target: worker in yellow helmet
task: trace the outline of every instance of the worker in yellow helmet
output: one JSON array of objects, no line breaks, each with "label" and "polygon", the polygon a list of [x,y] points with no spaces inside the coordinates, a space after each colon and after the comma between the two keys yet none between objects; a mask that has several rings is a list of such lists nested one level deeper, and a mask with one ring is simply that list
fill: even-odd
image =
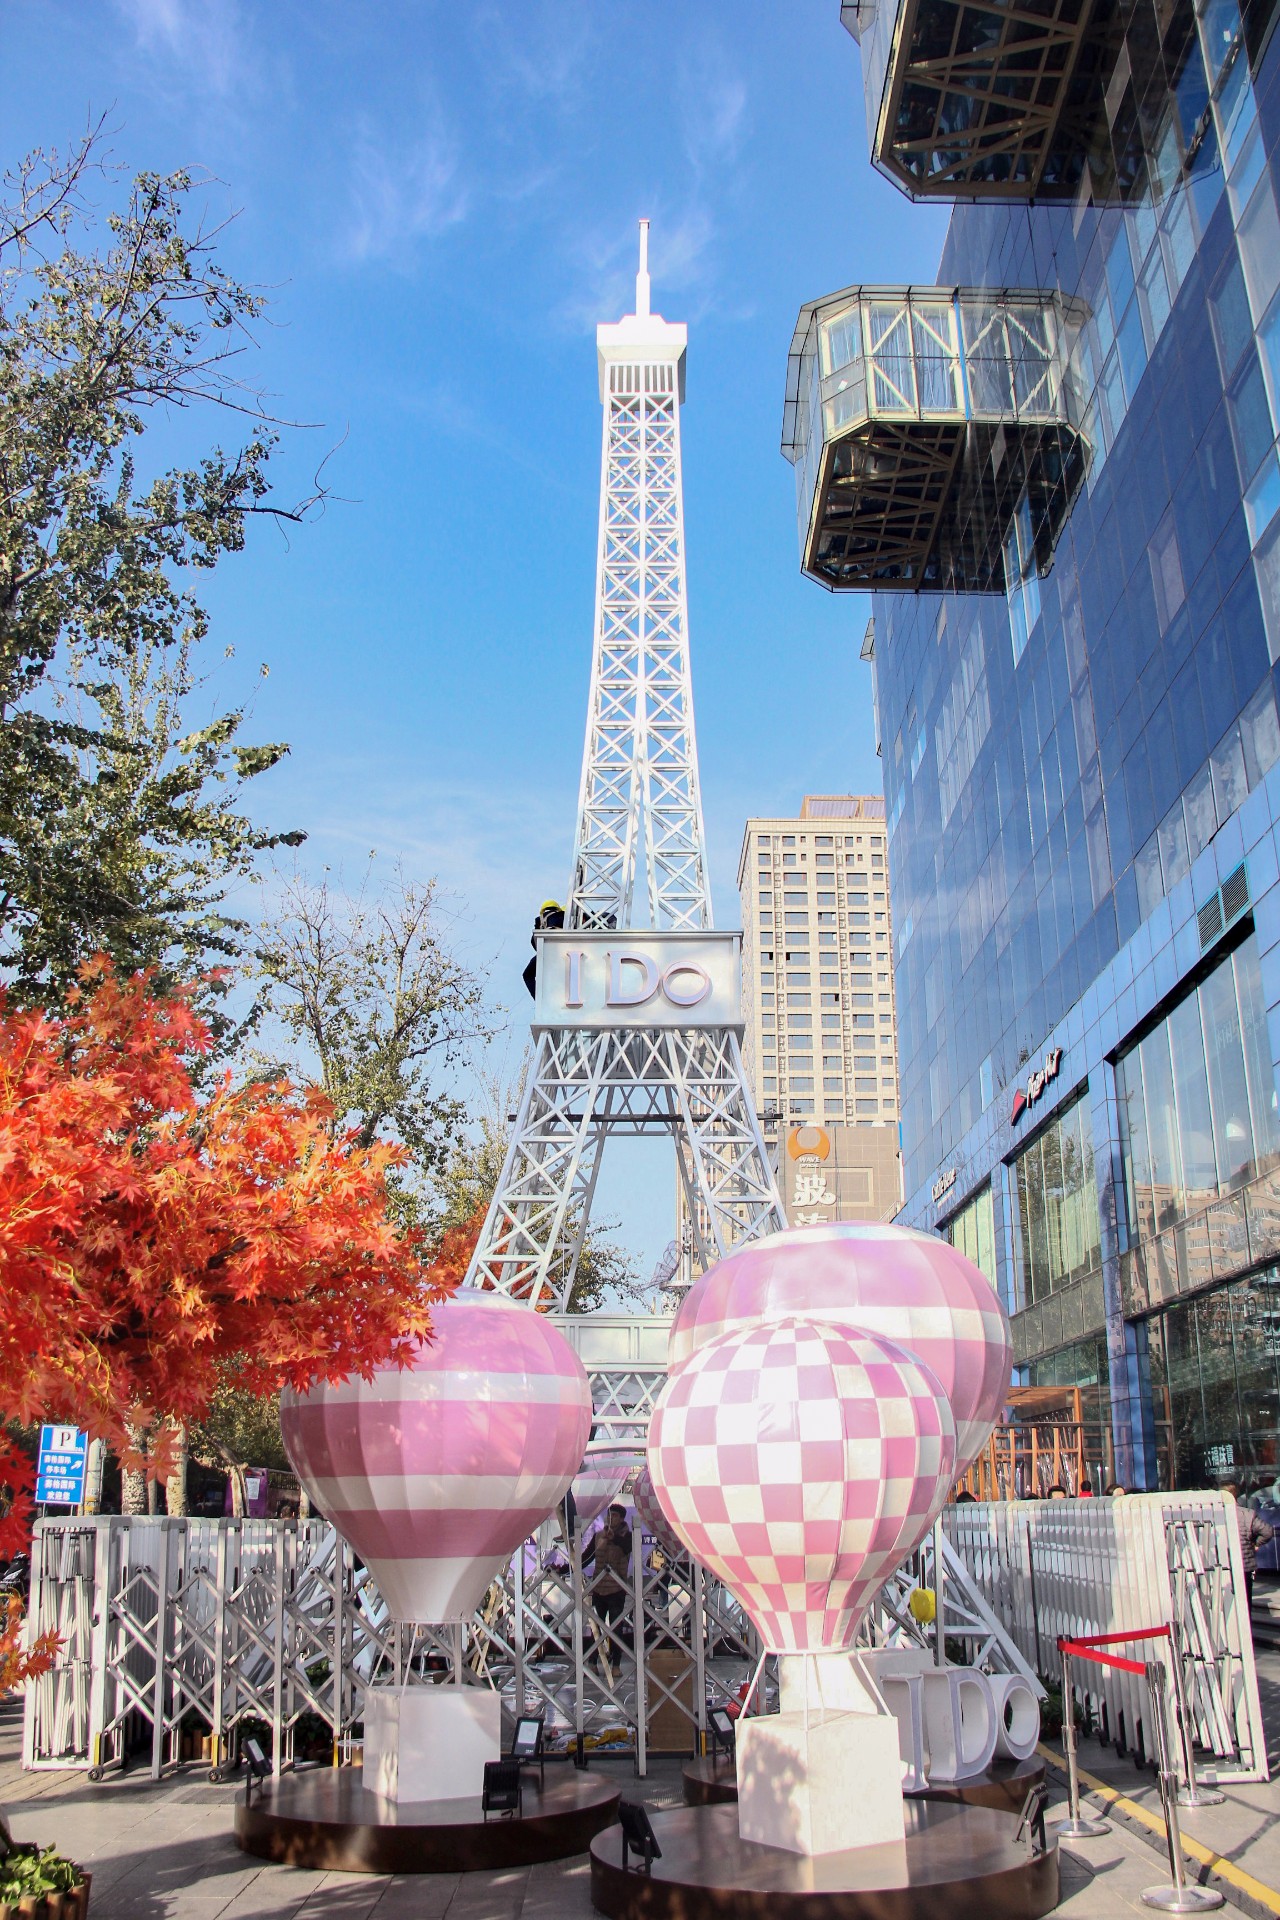
[{"label": "worker in yellow helmet", "polygon": [[546,899],[542,904],[534,921],[531,945],[535,947],[534,957],[528,962],[522,977],[531,996],[536,996],[536,937],[539,932],[562,929],[565,922],[564,908],[555,899]]}]

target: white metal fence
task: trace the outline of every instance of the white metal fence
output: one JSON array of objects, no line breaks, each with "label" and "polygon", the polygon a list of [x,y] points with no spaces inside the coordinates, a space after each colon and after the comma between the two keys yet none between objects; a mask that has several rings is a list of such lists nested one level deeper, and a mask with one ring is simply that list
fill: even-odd
[{"label": "white metal fence", "polygon": [[[265,1732],[281,1769],[307,1746],[341,1750],[359,1727],[366,1687],[380,1680],[427,1684],[444,1672],[499,1690],[508,1711],[543,1711],[554,1744],[623,1748],[644,1772],[650,1750],[695,1751],[710,1706],[740,1696],[758,1661],[758,1642],[731,1595],[688,1559],[667,1559],[636,1531],[631,1587],[618,1620],[605,1623],[594,1606],[578,1540],[552,1519],[516,1554],[465,1631],[395,1628],[370,1577],[327,1523],[104,1518],[40,1522],[33,1551],[31,1631],[57,1630],[63,1642],[54,1670],[27,1690],[24,1763],[104,1768],[133,1759],[157,1775],[180,1757],[184,1728],[209,1733],[215,1759],[229,1757],[248,1722]],[[869,1629],[871,1641],[934,1637],[913,1623],[905,1599],[916,1582],[939,1591],[941,1636],[950,1656],[999,1671],[1057,1677],[1056,1637],[1172,1624],[1200,1745],[1223,1778],[1266,1779],[1266,1758],[1234,1517],[1218,1495],[1172,1495],[1089,1501],[968,1504],[948,1509],[940,1530],[943,1572],[936,1570],[934,1541],[884,1589]],[[1140,1681],[1093,1666],[1081,1682],[1103,1735],[1138,1753],[1150,1748]]]},{"label": "white metal fence", "polygon": [[[945,1532],[987,1603],[1029,1663],[1050,1681],[1061,1674],[1056,1639],[1170,1624],[1200,1747],[1218,1778],[1248,1781],[1269,1778],[1235,1512],[1220,1493],[1171,1493],[1088,1500],[997,1502],[951,1506],[944,1513]],[[1077,1696],[1088,1706],[1101,1737],[1142,1759],[1154,1752],[1144,1679],[1092,1663],[1075,1662]]]}]

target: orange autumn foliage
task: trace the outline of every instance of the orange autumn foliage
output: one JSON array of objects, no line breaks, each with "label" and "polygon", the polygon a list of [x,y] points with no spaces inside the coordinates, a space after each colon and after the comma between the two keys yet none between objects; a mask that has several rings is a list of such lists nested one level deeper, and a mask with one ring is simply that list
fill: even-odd
[{"label": "orange autumn foliage", "polygon": [[404,1156],[392,1145],[359,1146],[354,1130],[332,1137],[330,1112],[316,1095],[285,1083],[235,1090],[226,1079],[198,1103],[190,1072],[210,1042],[185,993],[158,997],[145,973],[119,980],[101,958],[84,970],[82,988],[66,1016],[10,1011],[0,994],[0,1414],[17,1420],[70,1420],[124,1449],[130,1429],[157,1419],[192,1420],[207,1411],[221,1361],[237,1362],[237,1385],[265,1393],[320,1377],[335,1379],[407,1357],[412,1338],[430,1331],[430,1308],[462,1278],[475,1230],[454,1231],[438,1249],[394,1225],[387,1212],[387,1179]]}]

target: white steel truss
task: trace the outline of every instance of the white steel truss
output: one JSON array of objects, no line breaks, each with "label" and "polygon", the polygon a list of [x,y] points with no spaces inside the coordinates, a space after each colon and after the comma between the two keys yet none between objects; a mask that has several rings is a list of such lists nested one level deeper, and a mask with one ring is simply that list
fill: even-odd
[{"label": "white steel truss", "polygon": [[657,1129],[677,1132],[685,1150],[677,1156],[695,1229],[695,1259],[704,1269],[736,1245],[782,1227],[782,1209],[743,1074],[738,1035],[732,1028],[546,1028],[536,1035],[533,1060],[501,1179],[481,1239],[475,1270],[488,1285],[539,1307],[554,1298],[566,1306],[593,1199],[605,1134],[642,1135]]},{"label": "white steel truss", "polygon": [[604,418],[593,659],[568,925],[589,928],[709,928],[712,924],[705,837],[698,776],[688,644],[679,415],[686,331],[648,313],[647,222],[642,222],[636,315],[599,331]]},{"label": "white steel truss", "polygon": [[[678,1162],[696,1231],[695,1266],[708,1266],[735,1245],[785,1227],[786,1219],[743,1071],[736,947],[731,986],[712,956],[662,945],[712,929],[712,916],[689,668],[679,421],[687,330],[650,313],[646,222],[642,222],[636,312],[597,330],[604,425],[594,647],[572,881],[565,930],[618,934],[616,950],[573,953],[541,943],[532,1057],[505,1164],[467,1279],[543,1309],[569,1306],[607,1135],[668,1131],[679,1141]],[[548,1006],[547,971],[589,964],[618,969],[592,1017],[572,1013],[584,1006],[578,972],[571,970],[557,1006]],[[698,980],[702,960],[716,971],[719,990],[702,1017],[682,991]],[[649,1011],[668,972],[676,975],[675,1007],[690,1007],[687,1025]],[[638,969],[651,988],[639,1001],[617,984],[623,967]]]}]

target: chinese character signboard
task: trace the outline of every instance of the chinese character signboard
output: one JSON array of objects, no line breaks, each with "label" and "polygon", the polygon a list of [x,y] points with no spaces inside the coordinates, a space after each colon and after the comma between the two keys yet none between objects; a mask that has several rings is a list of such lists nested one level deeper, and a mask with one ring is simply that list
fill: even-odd
[{"label": "chinese character signboard", "polygon": [[87,1435],[73,1426],[46,1425],[41,1429],[35,1495],[37,1504],[79,1506],[84,1498],[88,1442]]}]

